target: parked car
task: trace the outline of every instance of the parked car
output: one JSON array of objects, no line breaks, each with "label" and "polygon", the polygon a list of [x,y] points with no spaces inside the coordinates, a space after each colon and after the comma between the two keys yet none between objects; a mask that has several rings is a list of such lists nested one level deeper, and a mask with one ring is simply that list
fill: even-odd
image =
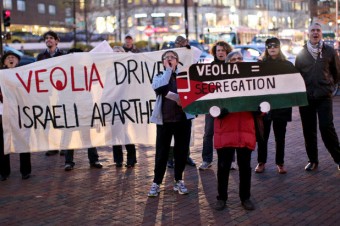
[{"label": "parked car", "polygon": [[36,35],[30,32],[26,32],[19,31],[15,32],[12,32],[11,35],[11,39],[9,40],[7,40],[7,42],[16,43],[30,43],[39,42],[40,38],[40,36],[38,35]]},{"label": "parked car", "polygon": [[3,51],[4,49],[4,53],[8,52],[9,51],[13,52],[18,55],[19,55],[21,59],[20,58],[19,66],[26,65],[32,63],[34,63],[36,60],[37,59],[31,56],[26,55],[20,51],[17,50],[9,46],[4,46]]},{"label": "parked car", "polygon": [[[193,40],[191,40],[190,42],[189,40],[189,45],[192,46],[193,46],[201,50],[202,52],[201,57],[200,55],[199,63],[209,63],[213,61],[214,59],[212,55],[207,52],[202,44],[197,41]],[[174,41],[169,41],[171,42],[164,42],[160,48],[161,49],[168,49],[175,48],[175,44]]]}]

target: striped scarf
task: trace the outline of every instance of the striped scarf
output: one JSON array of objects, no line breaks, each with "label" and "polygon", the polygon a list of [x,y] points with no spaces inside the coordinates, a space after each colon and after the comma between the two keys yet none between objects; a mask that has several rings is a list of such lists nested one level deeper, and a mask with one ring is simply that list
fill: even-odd
[{"label": "striped scarf", "polygon": [[322,58],[322,51],[323,41],[321,40],[320,39],[319,43],[318,43],[314,45],[310,43],[310,41],[307,42],[307,48],[309,52],[315,60],[316,60],[320,52],[320,58]]}]

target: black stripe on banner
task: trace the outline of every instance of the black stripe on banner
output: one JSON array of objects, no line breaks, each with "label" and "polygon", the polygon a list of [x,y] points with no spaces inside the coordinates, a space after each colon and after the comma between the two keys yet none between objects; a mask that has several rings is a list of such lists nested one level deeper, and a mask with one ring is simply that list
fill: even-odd
[{"label": "black stripe on banner", "polygon": [[251,77],[272,76],[277,76],[287,74],[299,73],[295,67],[289,62],[267,63],[269,62],[243,62],[241,63],[224,63],[220,64],[216,63],[206,64],[194,64],[190,66],[189,70],[189,74],[190,80],[198,81],[202,82],[228,79],[243,78]]}]

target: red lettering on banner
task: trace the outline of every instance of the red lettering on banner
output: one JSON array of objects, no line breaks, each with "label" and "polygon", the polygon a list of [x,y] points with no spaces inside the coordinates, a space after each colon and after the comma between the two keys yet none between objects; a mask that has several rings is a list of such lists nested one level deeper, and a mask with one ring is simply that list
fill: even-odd
[{"label": "red lettering on banner", "polygon": [[16,75],[17,77],[28,93],[30,93],[31,81],[32,73],[34,72],[30,71],[29,73],[29,77],[27,82],[27,86],[19,74],[17,72]]},{"label": "red lettering on banner", "polygon": [[35,71],[36,86],[38,94],[40,92],[48,92],[48,90],[41,90],[40,87],[40,83],[43,83],[44,81],[45,80],[40,80],[39,77],[39,73],[42,73],[47,71],[46,69],[43,69]]},{"label": "red lettering on banner", "polygon": [[[100,76],[95,64],[93,63],[92,65],[90,77],[90,82],[89,89],[91,92],[91,89],[93,81],[99,81],[100,84],[103,89],[103,85],[101,81]],[[93,77],[95,71],[95,74],[96,78]]]}]

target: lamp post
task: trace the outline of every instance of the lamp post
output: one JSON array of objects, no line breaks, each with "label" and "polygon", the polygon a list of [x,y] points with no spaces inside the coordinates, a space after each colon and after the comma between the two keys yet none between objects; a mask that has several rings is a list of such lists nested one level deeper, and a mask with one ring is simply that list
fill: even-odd
[{"label": "lamp post", "polygon": [[188,4],[187,0],[184,0],[184,11],[185,27],[185,34],[187,39],[189,38],[188,35],[189,37],[188,24]]},{"label": "lamp post", "polygon": [[194,14],[195,30],[195,34],[196,40],[199,40],[198,31],[198,10],[197,12],[198,6],[198,0],[193,0],[194,6]]}]

